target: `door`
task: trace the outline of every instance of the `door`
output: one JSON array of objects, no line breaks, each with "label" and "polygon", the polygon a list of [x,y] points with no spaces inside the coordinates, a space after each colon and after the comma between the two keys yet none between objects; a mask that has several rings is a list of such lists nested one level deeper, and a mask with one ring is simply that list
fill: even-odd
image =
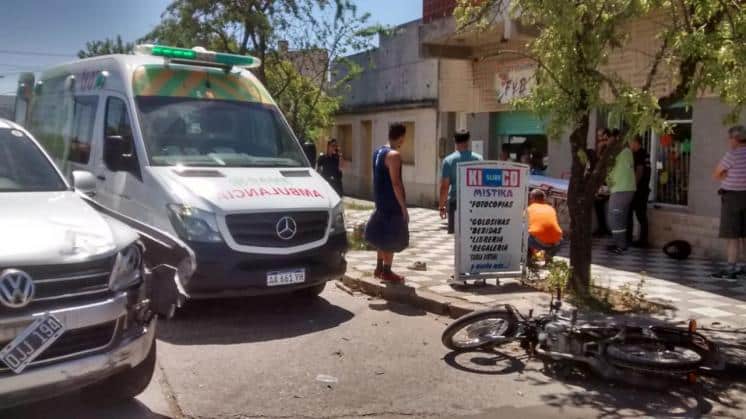
[{"label": "door", "polygon": [[360,190],[362,195],[367,198],[372,198],[372,121],[369,120],[361,122],[360,165],[361,186]]},{"label": "door", "polygon": [[96,198],[102,205],[149,224],[148,212],[145,208],[142,201],[145,196],[145,186],[142,181],[141,158],[138,154],[133,133],[129,109],[123,97],[111,95],[106,98],[101,139],[96,166],[95,175],[99,183],[96,192]]}]

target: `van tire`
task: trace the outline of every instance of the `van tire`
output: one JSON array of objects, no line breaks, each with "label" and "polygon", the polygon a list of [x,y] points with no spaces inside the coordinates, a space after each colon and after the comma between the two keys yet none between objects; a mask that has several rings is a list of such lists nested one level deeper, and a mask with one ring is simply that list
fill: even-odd
[{"label": "van tire", "polygon": [[315,298],[319,296],[324,290],[326,286],[326,282],[322,282],[322,283],[314,285],[310,287],[299,290],[297,294],[305,298]]},{"label": "van tire", "polygon": [[92,403],[97,405],[106,404],[111,404],[129,400],[134,398],[143,392],[147,387],[152,379],[154,373],[156,362],[156,341],[154,338],[150,349],[146,357],[140,364],[111,376],[102,382],[94,384],[82,390],[83,396]]}]

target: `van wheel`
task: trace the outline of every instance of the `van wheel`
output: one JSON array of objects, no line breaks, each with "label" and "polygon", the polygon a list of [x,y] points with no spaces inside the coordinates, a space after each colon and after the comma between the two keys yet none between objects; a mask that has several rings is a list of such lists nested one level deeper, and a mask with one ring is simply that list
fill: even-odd
[{"label": "van wheel", "polygon": [[154,338],[149,352],[145,359],[138,365],[111,376],[102,382],[94,384],[82,390],[82,393],[85,398],[95,404],[110,404],[132,399],[144,391],[151,381],[155,369],[156,353],[156,341]]},{"label": "van wheel", "polygon": [[322,293],[326,286],[326,282],[322,282],[322,283],[306,288],[297,291],[298,295],[307,298],[314,298],[318,296]]}]

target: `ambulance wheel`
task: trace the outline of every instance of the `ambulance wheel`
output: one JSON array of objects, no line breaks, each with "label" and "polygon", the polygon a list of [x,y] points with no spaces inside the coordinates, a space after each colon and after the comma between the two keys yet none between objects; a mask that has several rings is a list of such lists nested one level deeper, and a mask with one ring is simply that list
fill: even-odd
[{"label": "ambulance wheel", "polygon": [[324,290],[326,286],[326,282],[322,282],[322,283],[311,286],[297,291],[297,294],[305,298],[315,298],[319,296]]}]

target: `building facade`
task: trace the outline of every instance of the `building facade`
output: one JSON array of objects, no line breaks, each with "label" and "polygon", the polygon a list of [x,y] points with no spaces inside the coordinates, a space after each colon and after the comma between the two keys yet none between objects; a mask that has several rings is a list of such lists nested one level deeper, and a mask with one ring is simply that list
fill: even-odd
[{"label": "building facade", "polygon": [[[395,51],[411,60],[429,65],[431,77],[410,74],[396,59],[373,69],[373,73],[383,71],[402,77],[393,89],[412,100],[417,96],[399,86],[423,82],[430,83],[427,99],[433,105],[412,110],[407,118],[417,119],[415,146],[424,151],[405,171],[410,174],[408,180],[419,185],[415,190],[436,194],[440,161],[453,147],[450,139],[456,128],[469,128],[475,142],[474,147],[490,159],[499,159],[503,151],[508,152],[511,159],[525,161],[548,176],[568,179],[571,165],[569,137],[548,138],[539,117],[528,112],[519,112],[512,108],[511,99],[529,94],[533,83],[534,64],[518,55],[496,54],[497,50],[520,50],[536,33],[504,15],[488,32],[463,33],[456,30],[456,22],[452,15],[456,0],[423,0],[423,20],[404,25],[407,37],[392,36],[374,53],[389,56]],[[664,110],[667,119],[676,126],[671,134],[648,132],[643,140],[653,165],[649,203],[650,237],[654,245],[661,246],[671,240],[682,239],[691,242],[696,255],[721,258],[724,254],[723,242],[717,238],[720,212],[719,184],[710,178],[714,167],[727,149],[727,126],[722,123],[730,109],[715,97],[702,95],[689,107],[677,106]],[[651,15],[622,29],[630,35],[628,44],[610,57],[607,69],[634,83],[642,83],[658,46],[656,39],[660,16]],[[375,96],[389,101],[380,79],[366,73],[351,86],[349,98],[351,106]],[[364,121],[372,120],[371,114],[341,114],[337,124],[347,124],[341,134],[351,132],[350,147],[354,148],[367,131]],[[653,84],[654,91],[662,97],[672,90],[675,77],[666,69],[658,72]],[[610,116],[599,109],[591,119],[588,142],[592,147],[596,128],[613,127]],[[367,182],[363,175],[369,166],[353,165],[349,169],[351,176],[359,176],[361,186]],[[385,132],[377,130],[373,135],[377,144],[385,140]],[[385,117],[395,120],[405,112],[392,110]],[[399,102],[407,103],[404,97],[398,97]],[[367,189],[358,189],[364,197]],[[421,111],[419,119],[413,115]],[[746,122],[745,114],[740,122]]]},{"label": "building facade", "polygon": [[[369,198],[372,193],[372,152],[378,147],[387,143],[388,127],[394,123],[403,123],[407,129],[406,139],[402,150],[403,164],[403,179],[407,192],[408,203],[413,205],[432,206],[436,201],[436,166],[438,162],[437,145],[439,123],[437,106],[438,90],[438,59],[422,59],[419,53],[419,20],[395,28],[391,34],[381,36],[379,48],[345,58],[354,62],[363,70],[360,76],[350,82],[332,132],[332,137],[338,140],[343,158],[342,169],[345,192],[355,196]],[[344,77],[343,72],[335,72],[337,77]]]}]

